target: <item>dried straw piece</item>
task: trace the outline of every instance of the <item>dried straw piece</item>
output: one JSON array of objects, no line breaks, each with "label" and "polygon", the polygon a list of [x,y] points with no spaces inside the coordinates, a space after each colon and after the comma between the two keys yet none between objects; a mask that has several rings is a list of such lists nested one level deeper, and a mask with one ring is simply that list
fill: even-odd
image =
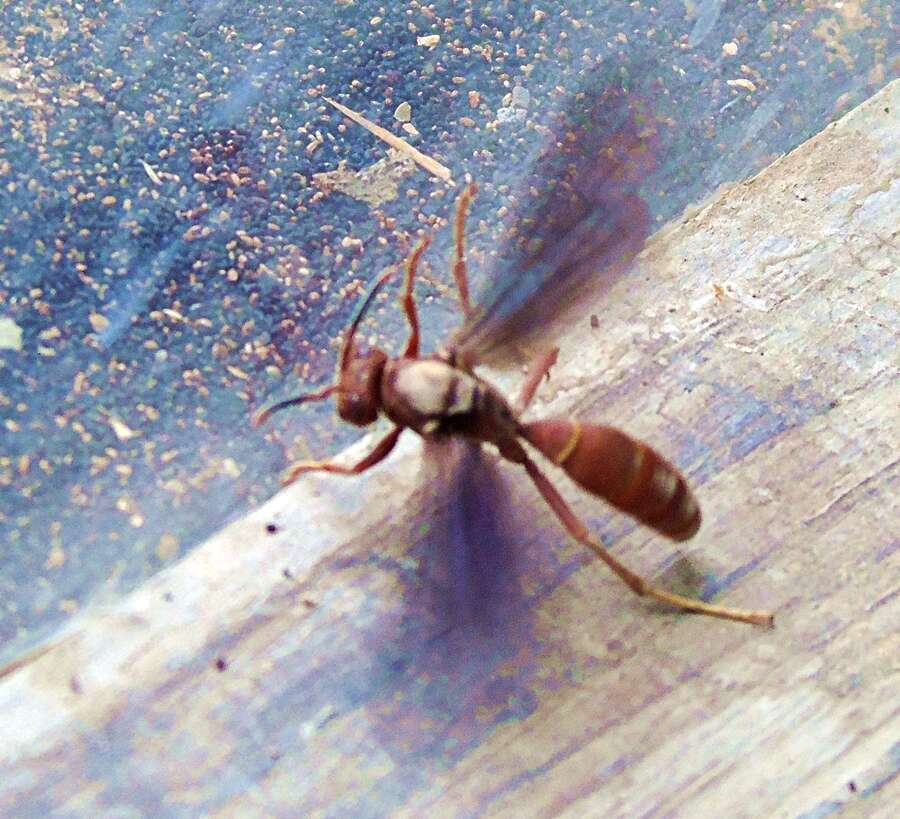
[{"label": "dried straw piece", "polygon": [[404,140],[381,127],[349,108],[327,97],[323,97],[323,99],[353,121],[365,128],[387,144],[404,153],[427,171],[445,182],[452,184],[451,171],[445,166],[419,151]]}]

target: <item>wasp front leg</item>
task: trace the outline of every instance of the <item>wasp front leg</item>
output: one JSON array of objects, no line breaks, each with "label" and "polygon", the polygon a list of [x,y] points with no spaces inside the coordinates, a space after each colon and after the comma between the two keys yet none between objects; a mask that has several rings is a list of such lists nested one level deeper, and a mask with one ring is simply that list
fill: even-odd
[{"label": "wasp front leg", "polygon": [[404,280],[404,287],[401,301],[410,329],[410,334],[403,357],[414,358],[418,356],[420,337],[419,322],[413,292],[414,280],[420,259],[422,255],[431,243],[431,237],[425,236],[414,249],[407,259]]},{"label": "wasp front leg", "polygon": [[392,451],[405,427],[397,426],[392,429],[376,446],[367,456],[354,465],[350,466],[335,463],[331,461],[302,461],[291,465],[282,476],[282,485],[288,485],[296,481],[299,476],[307,472],[320,471],[343,475],[351,475],[360,474],[383,460]]}]

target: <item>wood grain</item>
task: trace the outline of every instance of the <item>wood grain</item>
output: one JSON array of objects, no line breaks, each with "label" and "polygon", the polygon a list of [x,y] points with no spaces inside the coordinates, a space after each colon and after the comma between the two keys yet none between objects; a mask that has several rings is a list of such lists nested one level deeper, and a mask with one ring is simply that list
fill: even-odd
[{"label": "wood grain", "polygon": [[[504,466],[495,499],[502,524],[464,554],[474,584],[460,585],[459,555],[445,551],[461,521],[423,482],[419,442],[407,438],[388,462],[363,479],[303,479],[114,606],[88,611],[48,644],[0,674],[0,807],[4,815],[634,817],[891,816],[900,797],[900,568],[897,254],[900,81],[759,175],[720,194],[656,236],[640,259],[640,269],[563,334],[561,359],[534,410],[616,424],[647,440],[688,473],[705,511],[697,538],[677,548],[560,483],[577,508],[629,565],[678,590],[700,590],[723,603],[776,610],[774,632],[662,610],[639,600],[564,536],[522,477]],[[468,472],[457,492],[477,519],[479,498],[496,482],[491,463],[457,452]]]}]

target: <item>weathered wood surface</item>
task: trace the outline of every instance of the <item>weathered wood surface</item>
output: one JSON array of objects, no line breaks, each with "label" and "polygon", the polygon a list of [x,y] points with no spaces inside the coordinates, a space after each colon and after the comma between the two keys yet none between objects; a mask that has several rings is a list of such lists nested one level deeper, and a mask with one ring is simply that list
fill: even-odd
[{"label": "weathered wood surface", "polygon": [[[421,491],[420,444],[411,440],[367,479],[308,479],[288,489],[114,607],[85,613],[51,644],[7,669],[0,682],[0,808],[5,816],[192,815],[231,816],[894,816],[900,797],[900,571],[897,255],[899,82],[749,182],[734,187],[653,239],[638,270],[564,335],[561,360],[535,412],[567,412],[619,424],[657,446],[690,473],[706,513],[702,532],[680,550],[580,496],[576,505],[630,565],[683,589],[699,584],[723,603],[775,609],[774,632],[665,611],[634,598],[602,566],[565,539],[524,479],[503,467],[510,545],[491,535],[487,554],[474,544],[466,558],[483,564],[469,588],[439,549],[454,520]],[[472,462],[462,498],[487,482],[484,466]]]}]

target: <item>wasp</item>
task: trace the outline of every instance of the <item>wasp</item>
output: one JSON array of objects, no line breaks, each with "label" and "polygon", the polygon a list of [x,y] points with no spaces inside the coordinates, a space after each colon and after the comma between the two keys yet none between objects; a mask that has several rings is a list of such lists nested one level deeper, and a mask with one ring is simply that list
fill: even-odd
[{"label": "wasp", "polygon": [[355,340],[359,325],[391,273],[380,275],[352,318],[342,345],[335,384],[276,403],[255,416],[255,426],[284,408],[335,396],[339,418],[358,427],[370,425],[383,415],[394,425],[366,456],[351,466],[328,461],[302,461],[289,467],[282,480],[287,485],[310,471],[356,476],[386,459],[406,429],[428,439],[458,438],[495,447],[502,458],[523,468],[564,529],[605,563],[636,594],[690,612],[766,626],[774,624],[772,614],[716,605],[658,588],[623,564],[592,534],[544,472],[533,451],[562,469],[583,489],[676,542],[693,538],[701,524],[700,508],[682,473],[650,446],[613,427],[567,418],[527,419],[526,413],[538,388],[558,358],[556,347],[533,358],[516,399],[511,401],[476,371],[477,364],[507,350],[568,299],[575,285],[598,272],[627,268],[642,246],[650,225],[649,213],[635,189],[642,176],[646,145],[631,117],[623,115],[620,94],[599,97],[607,134],[601,147],[591,143],[596,116],[582,117],[552,148],[538,173],[552,176],[551,191],[526,210],[509,242],[518,257],[513,275],[498,276],[492,290],[474,306],[470,300],[465,245],[465,219],[478,187],[471,182],[459,197],[455,214],[453,275],[465,322],[439,351],[423,355],[414,286],[420,259],[432,240],[425,236],[407,257],[400,301],[410,330],[403,351],[393,358],[380,348],[361,349]]}]

